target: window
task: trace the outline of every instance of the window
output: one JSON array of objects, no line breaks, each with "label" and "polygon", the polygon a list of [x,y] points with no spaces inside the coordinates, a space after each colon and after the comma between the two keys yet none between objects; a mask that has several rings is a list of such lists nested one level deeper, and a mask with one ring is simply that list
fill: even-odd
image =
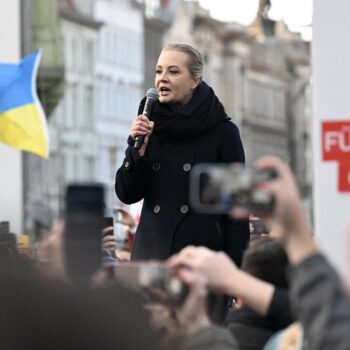
[{"label": "window", "polygon": [[79,109],[81,101],[80,102],[79,95],[79,88],[78,84],[72,84],[71,87],[71,102],[72,106],[71,110],[71,114],[69,115],[68,124],[69,127],[73,127],[79,125],[79,117],[80,113]]},{"label": "window", "polygon": [[79,64],[79,59],[80,53],[79,55],[78,41],[76,38],[72,38],[70,42],[70,48],[69,52],[70,60],[71,65],[70,66],[73,70],[78,68]]},{"label": "window", "polygon": [[95,176],[95,160],[93,156],[87,156],[85,160],[85,171],[86,169],[85,178],[87,180],[94,180]]},{"label": "window", "polygon": [[93,128],[94,126],[94,104],[93,97],[94,99],[93,87],[91,86],[86,86],[85,89],[85,101],[84,106],[85,104],[84,119],[85,119],[84,126],[88,127],[89,128]]}]

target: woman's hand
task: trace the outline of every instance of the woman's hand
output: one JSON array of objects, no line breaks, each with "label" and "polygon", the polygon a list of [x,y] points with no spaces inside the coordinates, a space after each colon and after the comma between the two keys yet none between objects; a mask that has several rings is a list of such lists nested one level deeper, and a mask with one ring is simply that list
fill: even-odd
[{"label": "woman's hand", "polygon": [[140,156],[144,155],[147,144],[148,144],[149,138],[152,133],[154,125],[154,122],[149,120],[147,117],[143,115],[138,115],[140,116],[136,117],[132,124],[130,134],[133,139],[137,139],[135,138],[140,135],[144,135],[145,139],[143,144],[139,151]]}]

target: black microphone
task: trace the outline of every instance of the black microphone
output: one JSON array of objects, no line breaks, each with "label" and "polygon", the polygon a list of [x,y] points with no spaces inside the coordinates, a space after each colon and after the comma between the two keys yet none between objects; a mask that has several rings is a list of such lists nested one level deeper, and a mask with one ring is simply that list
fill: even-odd
[{"label": "black microphone", "polygon": [[[154,88],[150,88],[149,90],[148,88],[146,95],[146,99],[144,107],[142,114],[148,117],[149,117],[151,111],[155,102],[159,99],[159,95],[157,90]],[[137,135],[135,139],[134,148],[136,149],[140,149],[144,142],[145,136],[146,135]]]}]

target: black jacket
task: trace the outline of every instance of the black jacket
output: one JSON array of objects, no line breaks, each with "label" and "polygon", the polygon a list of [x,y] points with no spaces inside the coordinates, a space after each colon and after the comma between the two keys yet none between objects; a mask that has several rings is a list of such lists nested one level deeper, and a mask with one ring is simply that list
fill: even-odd
[{"label": "black jacket", "polygon": [[260,315],[249,307],[245,307],[235,310],[231,310],[228,312],[225,324],[232,333],[237,342],[238,345],[241,350],[258,350],[263,349],[270,337],[278,331],[288,327],[294,320],[291,312],[289,300],[288,291],[280,288],[276,288],[266,316],[264,317]]},{"label": "black jacket", "polygon": [[247,221],[235,222],[225,216],[201,214],[195,213],[191,208],[189,202],[189,176],[193,165],[201,162],[216,163],[244,162],[244,152],[237,126],[226,118],[202,134],[181,139],[173,138],[165,138],[153,132],[147,147],[146,154],[141,158],[133,147],[134,140],[129,136],[125,160],[117,173],[115,187],[118,198],[126,204],[131,204],[144,199],[142,211],[132,253],[132,259],[165,259],[188,245],[202,245],[214,250],[223,250],[229,254],[236,263],[240,264],[242,254],[249,240],[249,227]]}]

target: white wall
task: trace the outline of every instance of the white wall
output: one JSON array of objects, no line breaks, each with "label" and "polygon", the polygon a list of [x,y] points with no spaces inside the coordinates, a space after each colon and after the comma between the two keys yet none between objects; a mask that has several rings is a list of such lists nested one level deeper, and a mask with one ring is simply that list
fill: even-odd
[{"label": "white wall", "polygon": [[[346,233],[350,233],[350,192],[338,192],[338,177],[339,165],[334,161],[323,161],[321,143],[321,126],[324,121],[350,121],[350,52],[348,22],[348,15],[350,11],[350,2],[346,0],[324,0],[322,1],[314,1],[313,36],[313,50],[312,54],[313,74],[313,100],[314,120],[313,127],[314,137],[313,141],[314,151],[314,189],[315,231],[316,237],[322,248],[341,272],[345,273],[345,253],[348,243],[345,239]],[[350,160],[350,150],[346,159]]]},{"label": "white wall", "polygon": [[[10,221],[11,228],[11,232],[22,233],[22,218],[23,214],[22,209],[23,196],[22,170],[22,156],[21,152],[0,143],[0,221]],[[18,62],[20,55],[20,0],[0,0],[0,62]]]}]

